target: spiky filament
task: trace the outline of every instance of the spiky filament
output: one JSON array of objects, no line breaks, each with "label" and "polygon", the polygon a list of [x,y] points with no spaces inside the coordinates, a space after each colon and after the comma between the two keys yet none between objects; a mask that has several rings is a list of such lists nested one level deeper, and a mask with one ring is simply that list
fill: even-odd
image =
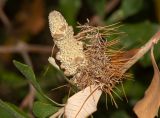
[{"label": "spiky filament", "polygon": [[[130,77],[130,74],[122,74],[122,68],[125,63],[125,62],[129,60],[129,58],[125,58],[124,53],[126,52],[121,49],[115,50],[111,48],[117,44],[120,41],[116,40],[107,41],[106,38],[112,34],[120,34],[117,30],[118,26],[114,27],[95,27],[87,25],[83,25],[85,26],[80,26],[81,30],[81,32],[75,36],[79,40],[87,41],[87,43],[84,48],[84,52],[85,56],[87,61],[88,59],[88,63],[87,65],[80,68],[79,67],[77,73],[73,78],[79,88],[82,89],[86,88],[88,86],[93,85],[91,84],[102,85],[101,90],[108,94],[112,99],[114,101],[111,95],[112,92],[113,94],[113,89],[116,85],[121,83],[123,79]],[[115,101],[114,104],[116,105]]]}]

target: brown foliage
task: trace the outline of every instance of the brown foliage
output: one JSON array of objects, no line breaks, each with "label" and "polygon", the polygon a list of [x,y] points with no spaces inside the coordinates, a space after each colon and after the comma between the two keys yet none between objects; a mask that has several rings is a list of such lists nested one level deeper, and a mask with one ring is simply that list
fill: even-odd
[{"label": "brown foliage", "polygon": [[42,0],[33,0],[33,2],[27,2],[23,7],[21,11],[17,14],[16,19],[17,23],[20,24],[21,24],[21,26],[18,30],[22,33],[22,32],[27,33],[36,34],[43,29],[45,24],[44,13],[44,1]]},{"label": "brown foliage", "polygon": [[153,118],[157,115],[160,104],[160,73],[156,63],[155,60],[153,52],[153,47],[151,50],[151,57],[152,63],[154,70],[154,75],[151,83],[147,90],[146,90],[144,98],[137,102],[135,106],[134,105],[134,110],[138,117],[141,118]]}]

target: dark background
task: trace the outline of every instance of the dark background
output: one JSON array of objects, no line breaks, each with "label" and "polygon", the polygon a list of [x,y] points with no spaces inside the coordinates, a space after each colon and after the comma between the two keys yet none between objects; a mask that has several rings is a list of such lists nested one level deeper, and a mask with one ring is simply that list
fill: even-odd
[{"label": "dark background", "polygon": [[[73,26],[76,34],[77,31],[76,26],[78,22],[82,24],[86,23],[88,18],[92,25],[107,25],[118,22],[124,25],[119,30],[126,32],[127,35],[120,37],[120,45],[127,49],[137,48],[141,46],[150,39],[155,32],[159,29],[160,17],[160,0],[0,0],[0,97],[2,100],[10,102],[20,107],[22,101],[29,91],[29,84],[13,65],[12,61],[15,60],[25,63],[27,62],[24,53],[27,53],[31,61],[39,83],[46,94],[56,101],[61,102],[65,101],[68,93],[68,88],[63,88],[53,91],[51,89],[66,84],[66,82],[58,72],[51,68],[48,69],[49,65],[47,60],[51,53],[53,43],[48,24],[48,15],[51,10],[58,10],[63,14],[69,24]],[[104,94],[98,105],[98,110],[93,114],[97,118],[134,118],[136,117],[132,110],[133,106],[139,99],[143,97],[144,93],[151,81],[153,74],[153,70],[148,53],[141,60],[134,65],[130,70],[133,75],[133,79],[124,81],[124,86],[128,101],[128,104],[122,92],[120,95],[123,99],[122,102],[116,95],[115,98],[118,105],[118,109],[110,103],[110,98],[108,98],[108,110],[106,109],[105,96]],[[155,45],[155,56],[158,66],[160,66],[160,44]],[[2,118],[13,118],[7,112],[0,107],[0,114]],[[28,110],[23,110],[27,113],[28,113]],[[36,99],[39,99],[38,94]],[[18,47],[22,44],[21,48]],[[28,50],[25,50],[26,46]]]}]

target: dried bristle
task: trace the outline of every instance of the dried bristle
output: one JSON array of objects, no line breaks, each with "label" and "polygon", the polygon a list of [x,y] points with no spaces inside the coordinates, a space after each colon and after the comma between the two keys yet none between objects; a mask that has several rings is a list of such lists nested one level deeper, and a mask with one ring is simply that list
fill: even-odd
[{"label": "dried bristle", "polygon": [[113,46],[118,43],[117,40],[108,41],[103,39],[107,37],[111,34],[120,34],[117,30],[117,26],[116,28],[112,27],[94,27],[86,25],[85,26],[81,26],[81,31],[78,35],[77,33],[77,39],[80,40],[89,40],[88,46],[87,44],[84,49],[86,59],[88,60],[88,65],[87,65],[83,67],[79,68],[78,72],[73,78],[75,82],[76,82],[78,87],[82,89],[85,88],[90,85],[95,84],[102,85],[101,89],[106,93],[110,94],[112,91],[112,89],[124,79],[129,77],[129,74],[123,74],[121,68],[128,59],[127,59],[122,55],[126,52],[119,50],[112,50],[112,46]]}]

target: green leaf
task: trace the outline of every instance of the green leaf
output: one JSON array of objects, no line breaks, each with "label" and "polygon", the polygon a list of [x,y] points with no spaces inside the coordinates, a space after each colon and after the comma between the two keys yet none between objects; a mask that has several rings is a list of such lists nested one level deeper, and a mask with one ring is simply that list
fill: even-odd
[{"label": "green leaf", "polygon": [[122,45],[126,48],[133,48],[138,45],[138,47],[140,46],[149,40],[153,35],[156,31],[157,30],[156,25],[151,23],[152,22],[144,21],[144,22],[128,24],[124,24],[121,28],[120,30],[126,33],[128,35],[124,37],[121,39]]},{"label": "green leaf", "polygon": [[127,81],[124,83],[124,87],[126,95],[133,99],[140,99],[143,94],[145,90],[145,86],[139,82]]},{"label": "green leaf", "polygon": [[0,114],[2,118],[13,118],[13,115],[9,114],[8,111],[1,107],[0,108]]},{"label": "green leaf", "polygon": [[124,15],[128,17],[129,16],[133,15],[139,11],[140,11],[143,5],[143,0],[122,0],[122,4],[120,8],[120,10],[121,8],[124,13]]},{"label": "green leaf", "polygon": [[66,18],[68,23],[73,26],[74,25],[76,24],[76,20],[77,14],[81,5],[81,0],[59,0],[59,6],[60,10],[63,14],[65,18]]},{"label": "green leaf", "polygon": [[38,101],[34,103],[33,108],[33,113],[34,113],[36,117],[40,118],[44,118],[48,117],[58,111],[59,108],[51,105],[52,104],[48,104],[41,102]]},{"label": "green leaf", "polygon": [[112,114],[110,118],[130,118],[128,114],[123,110],[117,110],[119,111],[112,112]]},{"label": "green leaf", "polygon": [[26,65],[14,60],[13,62],[17,69],[30,81],[38,93],[40,94],[42,98],[44,98],[47,102],[57,106],[64,106],[61,104],[57,103],[49,98],[49,97],[44,94],[40,86],[36,80],[35,74],[34,73],[32,69],[32,68],[27,65]]},{"label": "green leaf", "polygon": [[104,0],[87,0],[87,1],[91,8],[95,11],[97,15],[101,16],[102,18],[105,17],[106,11],[105,13],[105,8],[107,3],[106,2],[108,1]]},{"label": "green leaf", "polygon": [[29,116],[28,116],[14,105],[3,101],[0,99],[0,107],[1,107],[10,113],[13,117],[18,118],[29,118]]},{"label": "green leaf", "polygon": [[107,20],[110,22],[116,22],[120,20],[122,20],[130,16],[134,15],[140,11],[143,5],[143,0],[122,0],[122,3],[119,9],[113,13],[109,19]]},{"label": "green leaf", "polygon": [[1,76],[0,83],[4,83],[7,87],[7,85],[10,87],[20,87],[26,85],[26,82],[22,80],[22,77],[15,73],[9,70],[5,70],[4,68],[0,67],[0,74]]}]

